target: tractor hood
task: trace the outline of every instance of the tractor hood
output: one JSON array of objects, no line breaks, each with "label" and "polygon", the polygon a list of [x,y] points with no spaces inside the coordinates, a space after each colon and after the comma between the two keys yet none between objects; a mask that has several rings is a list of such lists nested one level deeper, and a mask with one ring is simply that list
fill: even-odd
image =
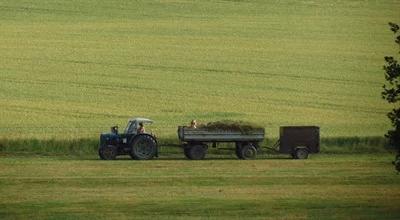
[{"label": "tractor hood", "polygon": [[100,145],[107,145],[118,140],[119,139],[119,135],[118,135],[114,133],[102,133],[100,136]]}]

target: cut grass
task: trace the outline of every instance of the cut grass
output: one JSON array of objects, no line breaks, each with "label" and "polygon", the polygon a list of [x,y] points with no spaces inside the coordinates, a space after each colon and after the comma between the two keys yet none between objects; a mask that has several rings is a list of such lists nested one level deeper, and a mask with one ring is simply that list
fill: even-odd
[{"label": "cut grass", "polygon": [[1,219],[32,218],[114,219],[146,219],[150,218],[165,219],[171,218],[194,219],[200,218],[239,219],[294,218],[337,219],[396,219],[400,217],[399,211],[400,193],[399,176],[395,172],[390,162],[393,156],[385,154],[376,155],[314,155],[308,160],[275,159],[250,161],[230,160],[215,160],[193,161],[162,158],[162,160],[144,161],[118,160],[120,161],[78,160],[69,158],[43,157],[18,157],[14,156],[0,157],[0,184],[1,188],[0,199],[0,215]]}]

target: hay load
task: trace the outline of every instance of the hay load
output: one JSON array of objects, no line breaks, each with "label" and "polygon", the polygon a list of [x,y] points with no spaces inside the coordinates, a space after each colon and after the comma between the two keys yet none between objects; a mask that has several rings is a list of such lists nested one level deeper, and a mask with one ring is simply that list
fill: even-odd
[{"label": "hay load", "polygon": [[235,131],[240,132],[244,134],[248,134],[252,131],[263,129],[265,129],[263,127],[257,124],[249,122],[238,121],[224,120],[223,121],[207,122],[209,123],[199,125],[198,128],[208,130],[210,131],[215,130],[220,130]]}]

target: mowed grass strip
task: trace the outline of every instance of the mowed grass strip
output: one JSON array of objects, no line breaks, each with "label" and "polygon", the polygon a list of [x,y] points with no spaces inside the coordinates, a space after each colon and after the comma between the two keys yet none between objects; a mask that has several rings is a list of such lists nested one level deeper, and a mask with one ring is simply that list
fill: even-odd
[{"label": "mowed grass strip", "polygon": [[309,160],[274,159],[249,161],[229,160],[212,160],[198,161],[176,160],[139,161],[123,160],[115,161],[79,160],[64,158],[36,157],[0,157],[1,173],[0,215],[3,219],[14,218],[72,218],[76,219],[97,218],[104,219],[181,218],[263,219],[268,218],[326,218],[399,219],[400,188],[399,178],[390,163],[391,155],[381,154],[379,155],[355,155],[339,156],[315,155]]},{"label": "mowed grass strip", "polygon": [[384,81],[382,69],[384,55],[395,54],[394,43],[386,22],[398,20],[399,1],[348,1],[344,2],[308,1],[285,2],[245,1],[128,1],[121,0],[105,1],[6,1],[0,2],[0,24],[2,28],[0,36],[0,136],[17,139],[33,138],[52,139],[96,138],[100,132],[115,124],[124,125],[128,117],[145,116],[155,120],[154,131],[161,137],[175,137],[176,125],[186,124],[194,118],[201,122],[226,119],[256,122],[266,127],[270,136],[277,137],[279,125],[320,125],[323,136],[380,136],[390,127],[384,115],[390,109],[380,98],[381,85]]}]

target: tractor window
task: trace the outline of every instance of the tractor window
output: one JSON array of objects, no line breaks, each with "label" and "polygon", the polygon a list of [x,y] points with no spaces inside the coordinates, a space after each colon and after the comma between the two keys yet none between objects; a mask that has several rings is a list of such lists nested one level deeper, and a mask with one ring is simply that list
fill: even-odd
[{"label": "tractor window", "polygon": [[125,130],[125,133],[128,134],[135,133],[136,129],[136,122],[129,121]]}]

